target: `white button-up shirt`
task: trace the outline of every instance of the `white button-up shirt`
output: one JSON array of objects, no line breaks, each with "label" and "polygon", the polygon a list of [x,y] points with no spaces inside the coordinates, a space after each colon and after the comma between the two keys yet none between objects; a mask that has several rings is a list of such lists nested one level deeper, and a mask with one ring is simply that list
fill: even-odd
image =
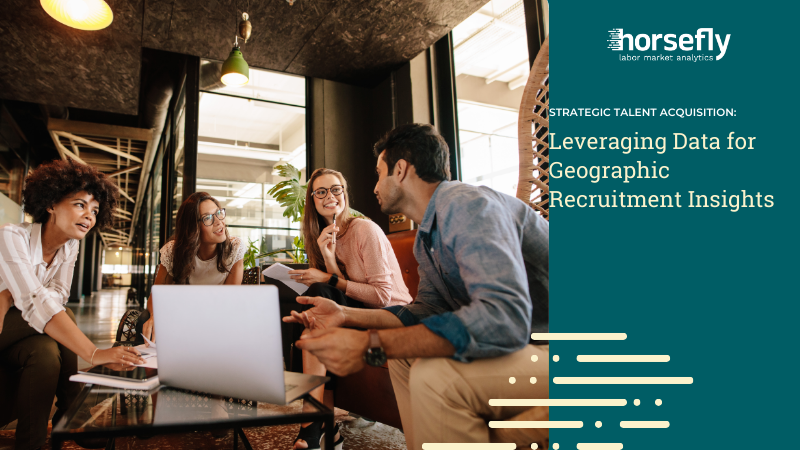
[{"label": "white button-up shirt", "polygon": [[69,240],[56,254],[49,267],[43,259],[41,238],[42,224],[10,224],[0,227],[0,293],[8,288],[13,298],[14,304],[22,313],[22,318],[40,333],[55,314],[65,310],[64,305],[68,300],[73,277],[74,266],[78,255],[79,242],[74,239]]}]

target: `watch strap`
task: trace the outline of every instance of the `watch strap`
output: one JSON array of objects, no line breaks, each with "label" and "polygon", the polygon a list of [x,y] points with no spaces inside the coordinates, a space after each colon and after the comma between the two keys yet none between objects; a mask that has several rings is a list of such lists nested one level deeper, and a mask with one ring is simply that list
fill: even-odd
[{"label": "watch strap", "polygon": [[339,279],[338,275],[336,274],[332,274],[327,283],[328,284],[335,287],[337,286]]},{"label": "watch strap", "polygon": [[380,338],[377,330],[371,329],[369,331],[368,329],[369,335],[369,349],[380,348],[382,348]]}]

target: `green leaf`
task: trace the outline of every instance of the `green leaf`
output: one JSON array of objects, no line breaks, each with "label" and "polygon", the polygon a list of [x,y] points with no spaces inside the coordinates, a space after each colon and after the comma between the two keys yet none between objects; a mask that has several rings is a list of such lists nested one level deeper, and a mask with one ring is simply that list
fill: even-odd
[{"label": "green leaf", "polygon": [[256,266],[256,260],[255,255],[259,252],[259,248],[254,244],[256,243],[248,238],[249,244],[247,251],[245,253],[243,260],[244,269],[246,270],[252,268]]},{"label": "green leaf", "polygon": [[299,170],[290,164],[280,165],[275,167],[281,177],[290,178],[278,183],[272,188],[268,192],[281,206],[285,208],[283,216],[288,218],[295,223],[302,221],[305,204],[307,185],[300,185],[300,179],[301,175]]}]

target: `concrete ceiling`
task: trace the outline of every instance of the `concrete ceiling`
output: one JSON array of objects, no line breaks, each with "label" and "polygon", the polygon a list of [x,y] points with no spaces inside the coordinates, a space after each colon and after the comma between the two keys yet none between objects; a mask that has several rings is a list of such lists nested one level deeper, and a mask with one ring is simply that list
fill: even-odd
[{"label": "concrete ceiling", "polygon": [[221,0],[107,0],[114,13],[114,22],[105,30],[86,32],[67,27],[50,18],[36,0],[1,0],[0,5],[0,98],[134,115],[138,113],[140,88],[141,48],[145,47],[219,60],[225,60],[232,47],[236,25],[244,9],[249,13],[253,29],[252,37],[241,49],[250,66],[366,86],[376,85],[392,70],[420,53],[485,4],[486,0],[297,0],[293,6],[282,0],[248,0]]}]

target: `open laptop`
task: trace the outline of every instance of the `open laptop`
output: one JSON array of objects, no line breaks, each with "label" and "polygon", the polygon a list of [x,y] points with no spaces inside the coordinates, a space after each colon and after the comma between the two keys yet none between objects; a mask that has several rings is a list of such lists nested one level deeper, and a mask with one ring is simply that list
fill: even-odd
[{"label": "open laptop", "polygon": [[309,375],[284,371],[281,336],[281,322],[277,287],[269,285],[251,286],[220,285],[154,285],[152,289],[159,376],[162,385],[275,404],[287,404],[328,381],[327,377]]}]

